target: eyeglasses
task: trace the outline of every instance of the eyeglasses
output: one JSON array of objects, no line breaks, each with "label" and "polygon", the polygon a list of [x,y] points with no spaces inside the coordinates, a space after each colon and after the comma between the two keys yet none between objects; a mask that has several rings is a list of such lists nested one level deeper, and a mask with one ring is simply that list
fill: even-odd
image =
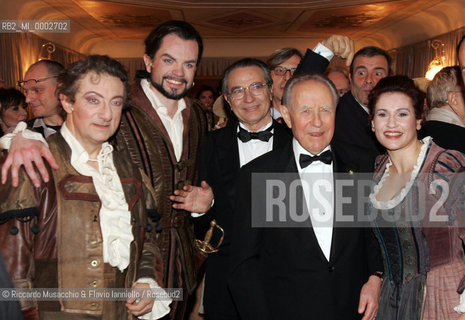
[{"label": "eyeglasses", "polygon": [[30,87],[39,83],[40,82],[42,82],[52,78],[56,78],[58,76],[52,76],[48,77],[39,79],[32,79],[20,81],[17,81],[17,85],[22,88],[24,89],[26,87]]},{"label": "eyeglasses", "polygon": [[244,96],[246,91],[248,90],[251,95],[258,96],[262,94],[263,94],[265,89],[268,85],[267,83],[260,83],[256,82],[258,83],[253,83],[247,87],[236,87],[231,90],[228,94],[232,99],[242,99]]},{"label": "eyeglasses", "polygon": [[292,69],[285,68],[281,66],[277,66],[272,70],[275,75],[280,76],[284,76],[288,71],[290,74],[290,76],[294,76],[293,75],[297,68],[290,68]]}]

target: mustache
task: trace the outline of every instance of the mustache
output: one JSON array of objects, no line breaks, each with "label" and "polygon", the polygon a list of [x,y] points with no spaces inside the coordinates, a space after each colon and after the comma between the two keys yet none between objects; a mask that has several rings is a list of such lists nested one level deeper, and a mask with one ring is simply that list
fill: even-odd
[{"label": "mustache", "polygon": [[184,78],[172,76],[163,76],[162,80],[164,81],[165,80],[171,80],[180,81],[184,83],[185,84],[187,84],[187,80]]}]

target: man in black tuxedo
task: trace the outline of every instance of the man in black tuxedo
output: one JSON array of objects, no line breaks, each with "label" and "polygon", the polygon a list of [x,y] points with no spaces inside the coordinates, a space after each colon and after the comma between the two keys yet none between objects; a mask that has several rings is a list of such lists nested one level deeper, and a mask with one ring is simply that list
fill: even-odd
[{"label": "man in black tuxedo", "polygon": [[[178,202],[174,207],[200,213],[193,215],[196,226],[208,227],[210,222],[215,219],[217,224],[224,229],[224,240],[218,252],[210,254],[207,260],[204,299],[205,313],[207,319],[238,319],[237,313],[227,288],[227,278],[229,267],[229,257],[234,211],[235,184],[240,168],[250,161],[274,149],[279,149],[290,143],[291,137],[288,129],[284,124],[280,124],[273,120],[270,113],[270,108],[273,97],[272,86],[272,75],[266,64],[256,59],[247,58],[238,61],[225,70],[222,86],[222,90],[235,118],[229,120],[227,126],[208,135],[201,149],[199,164],[199,180],[203,181],[201,187],[186,187],[184,191],[177,191],[171,199]],[[346,57],[353,55],[352,39],[341,36],[333,36],[323,42],[332,53]],[[315,72],[324,72],[329,62],[327,59],[308,49],[304,59],[306,69]],[[218,243],[220,232],[213,233],[212,244]],[[194,198],[199,194],[202,200],[192,200],[188,195]],[[192,206],[198,202],[202,202],[202,206]],[[215,202],[211,208],[213,196]]]},{"label": "man in black tuxedo", "polygon": [[[236,197],[236,205],[230,263],[232,269],[228,281],[230,292],[241,319],[360,319],[374,319],[377,310],[382,274],[382,260],[378,244],[371,228],[351,227],[336,227],[336,210],[344,200],[335,188],[337,173],[371,172],[374,160],[363,149],[333,140],[336,106],[338,98],[337,91],[326,77],[314,74],[303,74],[288,81],[283,100],[283,117],[295,136],[292,142],[251,162],[243,168],[238,179]],[[290,187],[289,181],[297,181],[310,187],[294,199],[291,192],[272,196],[280,199],[286,212],[285,216],[275,215],[269,205],[277,199],[269,199],[268,188],[263,182],[280,180],[282,186]],[[327,178],[330,186],[326,203],[317,198],[310,200],[310,191],[319,180],[315,180],[315,174]],[[321,225],[310,213],[316,209],[328,224]],[[299,202],[306,216],[297,214]],[[264,222],[271,213],[272,220]],[[272,221],[279,216],[281,222]],[[298,215],[298,219],[286,219]]]},{"label": "man in black tuxedo", "polygon": [[336,127],[334,136],[339,140],[357,145],[362,147],[369,148],[374,155],[384,153],[384,148],[380,145],[371,129],[367,105],[368,105],[368,96],[371,91],[376,85],[380,79],[392,74],[392,59],[386,51],[378,47],[370,46],[361,49],[355,53],[354,58],[350,66],[350,72],[349,77],[351,90],[344,95],[340,100],[337,108],[336,117]]}]

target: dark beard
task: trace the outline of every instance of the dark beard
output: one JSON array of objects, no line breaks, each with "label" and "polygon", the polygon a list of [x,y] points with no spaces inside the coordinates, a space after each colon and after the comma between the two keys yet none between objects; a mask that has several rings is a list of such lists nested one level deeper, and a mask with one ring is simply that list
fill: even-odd
[{"label": "dark beard", "polygon": [[176,100],[178,100],[186,96],[187,93],[189,89],[187,87],[187,82],[185,88],[182,92],[178,93],[173,92],[169,92],[163,88],[163,82],[165,79],[164,77],[162,80],[162,84],[160,84],[156,82],[150,77],[150,81],[153,86],[164,96],[169,99]]}]

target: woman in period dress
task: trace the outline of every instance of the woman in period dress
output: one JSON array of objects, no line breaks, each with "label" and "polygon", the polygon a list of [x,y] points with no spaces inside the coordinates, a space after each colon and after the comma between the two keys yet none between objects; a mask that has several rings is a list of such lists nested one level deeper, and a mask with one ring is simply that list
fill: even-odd
[{"label": "woman in period dress", "polygon": [[419,141],[416,132],[420,130],[424,112],[424,96],[415,86],[410,78],[403,76],[394,76],[382,79],[370,93],[369,106],[372,128],[378,140],[387,149],[387,154],[379,156],[376,161],[374,178],[375,186],[370,198],[376,218],[374,222],[376,235],[382,248],[385,265],[385,274],[381,294],[377,319],[433,320],[448,319],[463,319],[460,313],[465,311],[465,301],[460,301],[464,286],[465,262],[462,241],[465,237],[464,212],[464,177],[465,155],[458,151],[441,149],[429,136]]}]

